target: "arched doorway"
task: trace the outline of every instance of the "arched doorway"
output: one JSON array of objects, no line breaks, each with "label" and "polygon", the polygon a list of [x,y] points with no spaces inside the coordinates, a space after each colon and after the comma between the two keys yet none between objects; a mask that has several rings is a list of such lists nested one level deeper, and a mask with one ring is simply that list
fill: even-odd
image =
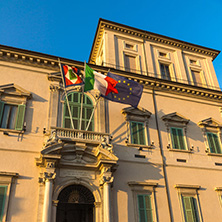
[{"label": "arched doorway", "polygon": [[81,185],[70,185],[62,190],[58,197],[59,202],[58,202],[56,218],[56,222],[93,222],[94,220],[94,204],[95,200],[93,195],[89,189]]}]

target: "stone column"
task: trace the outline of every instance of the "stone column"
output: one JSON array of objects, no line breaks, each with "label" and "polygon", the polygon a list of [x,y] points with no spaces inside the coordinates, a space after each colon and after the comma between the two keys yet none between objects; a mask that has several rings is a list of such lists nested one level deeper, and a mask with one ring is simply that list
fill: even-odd
[{"label": "stone column", "polygon": [[111,206],[110,201],[110,184],[112,183],[108,182],[105,182],[103,186],[103,200],[104,216],[104,222],[110,222],[111,220],[111,214],[110,210]]},{"label": "stone column", "polygon": [[44,175],[45,183],[45,187],[44,202],[43,209],[42,222],[51,222],[51,213],[52,199],[53,185],[53,181],[55,178],[56,173],[51,173],[45,172]]},{"label": "stone column", "polygon": [[111,206],[110,193],[111,185],[113,181],[112,173],[110,168],[108,167],[104,167],[102,170],[101,180],[100,183],[103,187],[103,221],[106,222],[111,222]]}]

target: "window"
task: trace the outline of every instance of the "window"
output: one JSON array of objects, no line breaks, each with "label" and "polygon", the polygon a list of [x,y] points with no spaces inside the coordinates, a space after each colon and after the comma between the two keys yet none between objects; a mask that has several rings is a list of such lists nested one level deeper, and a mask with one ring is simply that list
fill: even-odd
[{"label": "window", "polygon": [[181,128],[177,128],[171,127],[171,132],[172,144],[172,148],[175,149],[185,150],[186,149],[185,146],[183,133],[183,129]]},{"label": "window", "polygon": [[2,172],[0,170],[0,222],[7,221],[8,221],[7,216],[8,209],[9,205],[10,193],[15,180],[19,175],[18,173]]},{"label": "window", "polygon": [[221,154],[221,149],[219,141],[217,134],[213,133],[207,132],[208,144],[209,144],[210,152],[212,153],[216,153]]},{"label": "window", "polygon": [[159,52],[159,56],[162,57],[168,58],[167,57],[167,53],[161,52]]},{"label": "window", "polygon": [[136,70],[136,57],[134,56],[129,55],[125,55],[124,57],[125,63],[125,71],[131,72],[135,72]]},{"label": "window", "polygon": [[4,220],[3,219],[4,211],[5,207],[5,203],[7,194],[7,190],[8,186],[4,186],[0,185],[0,221]]},{"label": "window", "polygon": [[127,49],[134,49],[134,46],[131,44],[126,43],[125,46]]},{"label": "window", "polygon": [[221,130],[222,126],[220,122],[217,121],[210,117],[211,118],[205,119],[203,120],[198,123],[199,127],[202,129],[203,135],[205,142],[206,146],[206,150],[205,150],[208,155],[220,155],[222,154],[221,147],[221,139],[220,141]]},{"label": "window", "polygon": [[161,78],[169,80],[171,80],[170,71],[169,65],[167,64],[160,63],[160,66]]},{"label": "window", "polygon": [[146,143],[145,138],[144,127],[144,123],[139,122],[135,122],[133,121],[131,122],[130,122],[131,138],[131,140],[132,144],[136,144],[145,145]]},{"label": "window", "polygon": [[125,116],[126,123],[127,129],[127,140],[126,138],[127,145],[140,146],[138,147],[145,146],[149,146],[151,143],[149,136],[148,125],[148,120],[152,114],[151,112],[142,108],[127,107],[127,108],[122,109],[122,114],[126,115]]},{"label": "window", "polygon": [[151,196],[149,195],[137,195],[138,201],[139,218],[139,221],[142,222],[153,222],[152,207],[151,200]]},{"label": "window", "polygon": [[215,187],[215,192],[216,190],[219,200],[219,202],[222,208],[222,187]]},{"label": "window", "polygon": [[[82,94],[77,92],[73,92],[68,94],[68,99],[70,107],[71,113],[72,118],[74,126],[75,129],[79,129],[80,125],[80,118]],[[81,129],[85,131],[87,127],[92,113],[93,111],[93,104],[91,100],[88,96],[84,94],[83,98],[82,117]],[[64,111],[63,126],[66,128],[72,128],[70,115],[67,102],[66,100],[64,106]],[[88,129],[89,131],[93,131],[94,129],[94,118],[92,118]]]},{"label": "window", "polygon": [[197,86],[202,86],[203,85],[201,76],[201,72],[199,71],[197,71],[191,70],[193,80],[193,84]]},{"label": "window", "polygon": [[197,222],[199,221],[198,216],[198,211],[197,207],[196,198],[195,198],[191,196],[182,196],[183,205],[184,211],[185,221],[188,222]]},{"label": "window", "polygon": [[8,129],[23,130],[23,126],[25,110],[25,105],[20,105],[8,104],[1,101],[0,102],[0,128]]},{"label": "window", "polygon": [[185,222],[203,222],[202,217],[198,195],[198,189],[200,189],[200,186],[196,185],[188,185],[178,184],[174,186],[177,189],[180,202],[181,210]]},{"label": "window", "polygon": [[162,119],[165,123],[167,129],[168,141],[168,145],[167,147],[171,149],[169,150],[179,151],[191,152],[192,148],[188,148],[189,146],[188,140],[187,137],[187,124],[189,123],[189,119],[186,118],[180,114],[176,112],[172,113],[162,116]]},{"label": "window", "polygon": [[155,190],[158,185],[158,183],[154,182],[147,182],[133,181],[129,181],[128,184],[132,190],[134,207],[135,207],[135,222],[156,222],[157,220],[157,214],[155,192]]},{"label": "window", "polygon": [[1,97],[0,106],[0,127],[1,131],[6,131],[10,132],[19,133],[24,130],[24,122],[26,106],[27,99],[31,98],[31,94],[20,87],[14,84],[7,84],[9,85],[4,85],[0,86],[0,93]]}]

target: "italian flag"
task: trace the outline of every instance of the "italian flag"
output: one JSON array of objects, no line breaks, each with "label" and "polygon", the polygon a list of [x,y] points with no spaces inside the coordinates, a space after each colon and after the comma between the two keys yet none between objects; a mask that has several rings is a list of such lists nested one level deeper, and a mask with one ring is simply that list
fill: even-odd
[{"label": "italian flag", "polygon": [[81,78],[80,78],[78,74],[79,72],[79,70],[77,68],[66,65],[60,65],[62,66],[62,70],[65,84],[66,88],[68,86],[76,85],[77,84],[81,84],[83,82]]},{"label": "italian flag", "polygon": [[85,92],[94,89],[96,89],[100,91],[101,95],[106,96],[111,92],[118,93],[117,89],[115,87],[118,82],[112,78],[109,77],[104,75],[97,72],[92,69],[86,64],[85,67],[85,83],[84,90]]}]

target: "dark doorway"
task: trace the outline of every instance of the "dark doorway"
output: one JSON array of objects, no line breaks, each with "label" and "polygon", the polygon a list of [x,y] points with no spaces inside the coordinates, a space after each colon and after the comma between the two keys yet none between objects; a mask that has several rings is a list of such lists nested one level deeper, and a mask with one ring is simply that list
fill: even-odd
[{"label": "dark doorway", "polygon": [[89,189],[81,185],[71,185],[62,190],[58,198],[59,202],[57,208],[56,222],[93,222],[94,220],[94,204],[95,200],[93,195]]}]

